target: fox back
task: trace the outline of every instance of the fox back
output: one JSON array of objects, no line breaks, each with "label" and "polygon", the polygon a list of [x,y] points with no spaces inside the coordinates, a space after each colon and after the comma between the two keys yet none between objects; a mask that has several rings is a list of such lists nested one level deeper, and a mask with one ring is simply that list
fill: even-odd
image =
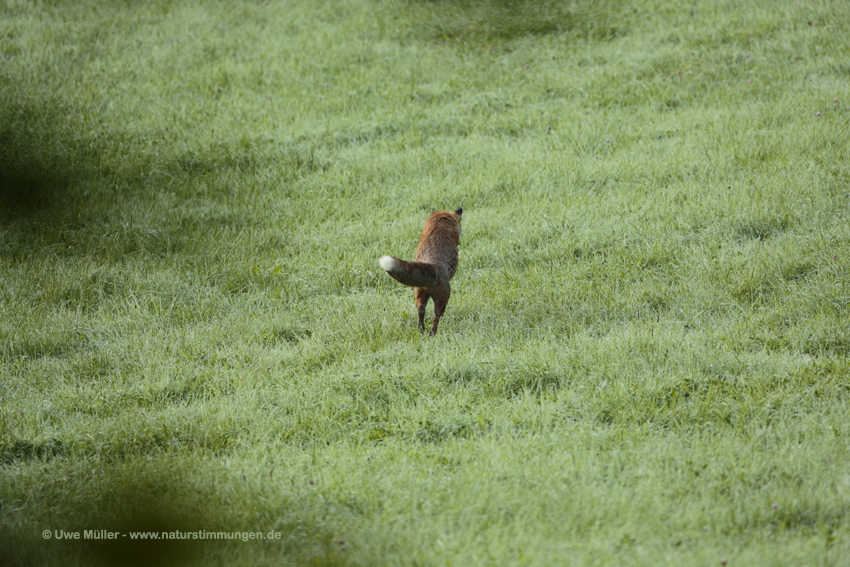
[{"label": "fox back", "polygon": [[449,281],[455,275],[458,265],[458,246],[460,242],[462,209],[458,208],[455,212],[438,211],[432,214],[427,220],[415,254],[414,261],[433,264],[439,268],[440,278]]}]

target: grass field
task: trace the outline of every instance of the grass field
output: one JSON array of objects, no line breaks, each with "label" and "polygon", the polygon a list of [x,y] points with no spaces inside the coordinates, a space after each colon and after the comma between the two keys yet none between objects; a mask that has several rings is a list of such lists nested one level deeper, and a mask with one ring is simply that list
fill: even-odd
[{"label": "grass field", "polygon": [[[850,543],[850,3],[843,1],[433,0],[173,2],[7,1],[0,4],[0,565],[191,565],[450,566],[573,565],[847,565]],[[459,271],[437,337],[418,334],[412,292],[391,279],[376,263],[384,253],[411,260],[424,221],[433,210],[465,209]],[[275,540],[130,540],[131,531],[277,533]],[[118,532],[116,540],[86,538],[85,529]]]}]

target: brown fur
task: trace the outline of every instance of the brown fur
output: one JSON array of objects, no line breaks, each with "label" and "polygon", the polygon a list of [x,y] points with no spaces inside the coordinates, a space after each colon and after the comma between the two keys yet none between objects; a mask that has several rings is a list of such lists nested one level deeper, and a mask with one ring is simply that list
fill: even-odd
[{"label": "brown fur", "polygon": [[415,254],[415,262],[407,262],[394,257],[385,257],[380,260],[381,265],[393,278],[406,285],[414,287],[414,294],[418,317],[418,326],[420,331],[425,331],[424,318],[426,306],[429,299],[434,299],[435,313],[430,333],[433,337],[436,333],[440,319],[444,313],[451,294],[450,281],[458,268],[458,246],[460,242],[462,208],[458,208],[455,212],[439,211],[432,214],[427,220]]}]

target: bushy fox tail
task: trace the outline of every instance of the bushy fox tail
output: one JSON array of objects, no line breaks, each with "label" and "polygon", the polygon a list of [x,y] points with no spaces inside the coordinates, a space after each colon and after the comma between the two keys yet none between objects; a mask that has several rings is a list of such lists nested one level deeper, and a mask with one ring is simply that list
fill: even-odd
[{"label": "bushy fox tail", "polygon": [[437,268],[434,264],[419,262],[409,262],[390,256],[383,256],[379,261],[380,266],[391,276],[402,284],[413,287],[433,287],[437,285],[438,281],[438,272]]}]

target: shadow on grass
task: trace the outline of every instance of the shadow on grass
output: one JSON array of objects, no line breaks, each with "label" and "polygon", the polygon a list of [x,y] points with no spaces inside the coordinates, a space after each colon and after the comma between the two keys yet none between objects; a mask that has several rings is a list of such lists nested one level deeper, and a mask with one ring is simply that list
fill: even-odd
[{"label": "shadow on grass", "polygon": [[159,565],[183,566],[216,564],[237,565],[275,564],[302,565],[344,565],[348,563],[336,551],[331,532],[300,518],[291,510],[268,510],[257,506],[259,499],[240,483],[216,475],[211,479],[206,464],[190,474],[176,461],[152,463],[136,459],[104,469],[94,462],[84,470],[67,468],[40,488],[30,488],[27,494],[9,494],[9,487],[2,490],[4,503],[15,511],[0,516],[0,565],[17,567],[41,565],[128,567]]},{"label": "shadow on grass", "polygon": [[626,29],[618,25],[613,17],[620,9],[619,0],[586,0],[582,2],[565,2],[553,0],[410,0],[407,4],[420,22],[420,30],[427,39],[442,39],[462,42],[466,40],[509,40],[521,37],[569,32],[588,39],[605,40],[626,34]]},{"label": "shadow on grass", "polygon": [[[85,125],[85,111],[63,101],[17,93],[0,94],[0,226],[9,230],[0,230],[0,253],[9,257],[25,256],[33,251],[49,251],[58,255],[96,255],[102,258],[121,259],[134,255],[168,256],[187,243],[200,240],[192,231],[205,231],[211,222],[198,222],[198,215],[187,214],[179,223],[165,221],[164,206],[189,201],[197,187],[196,183],[185,182],[186,172],[219,168],[227,174],[257,167],[251,157],[236,153],[206,164],[189,161],[172,164],[172,171],[119,133]],[[212,222],[239,224],[246,218],[224,208],[209,207],[205,202],[198,205],[218,211]],[[163,178],[177,179],[185,194],[175,195],[173,203],[166,203],[162,196]],[[222,181],[214,180],[210,185],[225,193],[229,190]]]},{"label": "shadow on grass", "polygon": [[10,132],[0,132],[0,182],[0,205],[4,210],[6,215],[18,215],[46,209],[55,203],[60,192],[68,183],[67,178],[54,168],[21,155],[23,149]]},{"label": "shadow on grass", "polygon": [[68,199],[67,191],[73,180],[85,176],[88,172],[92,149],[71,139],[62,130],[62,117],[47,104],[41,106],[16,104],[4,97],[0,101],[3,105],[0,115],[0,205],[4,216],[13,218],[52,209]]}]

